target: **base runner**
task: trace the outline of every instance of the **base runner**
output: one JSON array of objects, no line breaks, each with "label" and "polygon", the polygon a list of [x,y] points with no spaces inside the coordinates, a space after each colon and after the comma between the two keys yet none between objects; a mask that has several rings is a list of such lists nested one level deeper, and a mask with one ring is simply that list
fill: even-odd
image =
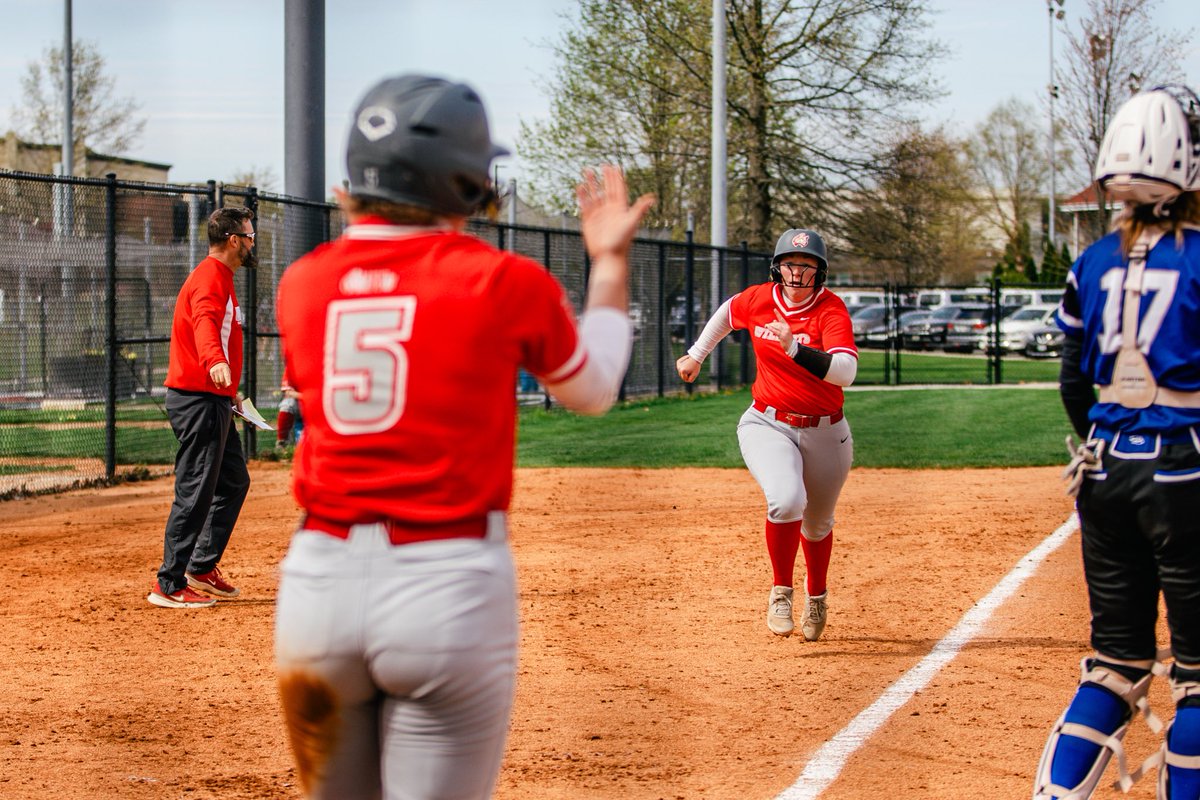
[{"label": "base runner", "polygon": [[770,269],[771,281],[753,286],[724,302],[706,325],[699,339],[675,364],[683,381],[694,382],[704,360],[732,330],[749,330],[758,367],[752,390],[753,403],[740,419],[737,430],[743,459],[766,496],[766,542],[774,579],[768,600],[767,625],[776,635],[789,636],[793,631],[793,576],[798,550],[803,547],[806,569],[806,599],[801,628],[806,640],[816,641],[827,623],[827,573],[832,549],[835,506],[852,464],[853,440],[844,414],[842,388],[854,382],[858,358],[848,312],[842,300],[824,287],[828,271],[826,246],[814,230],[792,229],[779,238]]}]

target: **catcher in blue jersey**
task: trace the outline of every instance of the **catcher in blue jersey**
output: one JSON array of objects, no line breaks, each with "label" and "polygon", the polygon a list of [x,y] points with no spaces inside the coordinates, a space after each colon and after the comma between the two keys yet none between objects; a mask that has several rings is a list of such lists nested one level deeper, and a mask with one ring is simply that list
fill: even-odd
[{"label": "catcher in blue jersey", "polygon": [[[1088,248],[1071,268],[1057,321],[1066,334],[1061,371],[1061,395],[1071,423],[1083,443],[1067,440],[1073,455],[1067,473],[1081,523],[1083,560],[1091,613],[1091,644],[1096,653],[1082,662],[1082,679],[1072,701],[1053,728],[1038,767],[1033,796],[1037,800],[1084,800],[1091,797],[1112,755],[1118,755],[1119,786],[1126,791],[1146,770],[1157,768],[1158,800],[1200,799],[1200,98],[1184,87],[1162,87],[1134,96],[1117,111],[1104,136],[1095,176],[1109,197],[1125,203],[1112,232]],[[1154,674],[1169,676],[1175,712],[1160,749],[1130,774],[1121,743],[1135,711],[1142,714],[1156,733],[1163,729],[1145,700]],[[1171,649],[1159,651],[1155,635],[1160,593],[1165,602]]]}]

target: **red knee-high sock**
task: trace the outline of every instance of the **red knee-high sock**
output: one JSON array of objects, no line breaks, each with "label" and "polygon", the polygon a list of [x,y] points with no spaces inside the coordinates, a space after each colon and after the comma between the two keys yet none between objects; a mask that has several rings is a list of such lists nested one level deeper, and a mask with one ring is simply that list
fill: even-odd
[{"label": "red knee-high sock", "polygon": [[812,541],[802,536],[801,540],[807,570],[806,585],[808,596],[815,596],[823,594],[826,590],[827,573],[830,560],[834,533],[830,531],[829,535],[818,541]]},{"label": "red knee-high sock", "polygon": [[767,519],[765,527],[767,548],[773,571],[774,585],[792,587],[795,564],[801,538],[801,521],[777,523]]},{"label": "red knee-high sock", "polygon": [[277,441],[284,442],[289,439],[294,422],[295,416],[293,413],[286,411],[279,411],[277,419]]}]

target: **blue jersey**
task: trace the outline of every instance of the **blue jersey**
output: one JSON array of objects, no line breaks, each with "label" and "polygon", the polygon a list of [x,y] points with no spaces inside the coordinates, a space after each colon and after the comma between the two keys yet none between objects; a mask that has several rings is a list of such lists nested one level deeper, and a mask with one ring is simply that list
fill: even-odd
[{"label": "blue jersey", "polygon": [[[1200,230],[1184,229],[1182,247],[1178,247],[1172,231],[1162,236],[1147,258],[1139,310],[1138,343],[1159,386],[1183,392],[1200,392]],[[1097,385],[1110,385],[1116,357],[1122,343],[1121,326],[1127,259],[1121,251],[1119,234],[1113,232],[1096,242],[1084,252],[1072,267],[1057,315],[1058,326],[1082,343],[1081,370]],[[1100,427],[1129,432],[1166,433],[1200,423],[1200,408],[1177,408],[1155,405],[1142,409],[1130,409],[1114,403],[1097,403],[1090,411],[1089,419]]]}]

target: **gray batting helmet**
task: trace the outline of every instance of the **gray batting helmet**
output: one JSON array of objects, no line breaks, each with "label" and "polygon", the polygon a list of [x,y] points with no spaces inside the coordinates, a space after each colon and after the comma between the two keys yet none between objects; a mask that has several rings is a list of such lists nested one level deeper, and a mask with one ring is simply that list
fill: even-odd
[{"label": "gray batting helmet", "polygon": [[370,89],[356,107],[349,134],[346,156],[351,196],[379,199],[426,208],[439,213],[466,216],[476,211],[493,197],[488,171],[492,160],[509,152],[491,141],[486,113],[480,96],[469,86],[423,75],[405,75],[383,80]]},{"label": "gray batting helmet", "polygon": [[777,242],[770,268],[771,277],[774,282],[782,283],[782,273],[777,265],[783,256],[796,253],[801,253],[814,257],[818,262],[817,273],[812,286],[818,287],[824,284],[828,273],[828,264],[826,246],[819,234],[814,231],[803,229],[790,229],[783,234]]}]

